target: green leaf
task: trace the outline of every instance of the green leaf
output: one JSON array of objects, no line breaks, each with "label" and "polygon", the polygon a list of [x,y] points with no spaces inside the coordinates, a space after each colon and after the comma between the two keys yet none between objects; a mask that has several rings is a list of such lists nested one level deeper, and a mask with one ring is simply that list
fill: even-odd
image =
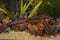
[{"label": "green leaf", "polygon": [[27,5],[26,2],[23,6],[23,0],[21,0],[21,4],[20,11],[20,16],[23,17],[24,17],[24,15],[26,12],[28,8],[33,1],[34,0],[31,0]]},{"label": "green leaf", "polygon": [[40,1],[33,9],[30,13],[28,17],[29,18],[33,17],[36,13],[35,13],[39,7],[42,3],[42,1]]},{"label": "green leaf", "polygon": [[7,15],[8,16],[13,20],[16,20],[16,18],[14,14],[10,12],[5,8],[0,8],[0,11]]},{"label": "green leaf", "polygon": [[52,6],[54,5],[50,2],[46,3],[51,6]]},{"label": "green leaf", "polygon": [[23,0],[21,0],[20,5],[20,16],[22,16],[23,12]]},{"label": "green leaf", "polygon": [[26,6],[24,11],[23,14],[23,16],[26,12],[28,8],[33,1],[34,0],[31,0]]}]

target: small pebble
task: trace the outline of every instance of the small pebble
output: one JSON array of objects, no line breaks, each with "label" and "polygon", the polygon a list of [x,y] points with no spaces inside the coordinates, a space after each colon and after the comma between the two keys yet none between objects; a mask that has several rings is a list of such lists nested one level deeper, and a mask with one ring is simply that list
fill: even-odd
[{"label": "small pebble", "polygon": [[2,22],[4,24],[10,23],[11,21],[9,17],[7,17],[3,19]]}]

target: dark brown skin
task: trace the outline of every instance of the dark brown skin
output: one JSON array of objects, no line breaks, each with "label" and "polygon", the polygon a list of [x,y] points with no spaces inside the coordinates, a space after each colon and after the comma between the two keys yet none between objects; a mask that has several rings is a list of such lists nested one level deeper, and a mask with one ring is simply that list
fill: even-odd
[{"label": "dark brown skin", "polygon": [[[37,19],[33,19],[32,17],[31,19],[24,19],[24,20],[20,20],[10,23],[11,25],[16,25],[16,24],[26,24],[27,23],[28,24],[27,27],[29,30],[31,34],[35,34],[35,35],[43,35],[46,34],[49,35],[51,32],[52,31],[52,34],[55,27],[54,25],[56,25],[53,23],[53,25],[52,25],[52,22],[54,22],[54,19],[50,17],[46,17],[46,18],[44,17],[44,18],[37,18]],[[20,30],[21,29],[23,30],[27,28],[24,28],[25,26],[23,27],[21,26],[21,28],[19,29],[19,28],[17,29],[17,27],[16,28],[17,30]],[[53,21],[52,20],[53,20]],[[53,28],[52,28],[53,27]],[[48,30],[48,31],[47,31]]]},{"label": "dark brown skin", "polygon": [[[44,35],[45,33],[46,35],[54,35],[54,30],[55,30],[56,26],[55,22],[54,22],[55,20],[53,18],[45,18],[45,19],[41,19],[39,20],[37,19],[38,21],[35,20],[30,21],[29,23],[31,24],[28,25],[28,27],[31,32],[32,33],[36,34],[36,35]],[[38,22],[38,24],[36,25],[36,24],[33,24],[34,22],[37,23]],[[46,32],[44,33],[45,30]],[[40,21],[38,22],[38,21]],[[47,30],[49,30],[47,31]],[[39,23],[40,22],[40,23]]]}]

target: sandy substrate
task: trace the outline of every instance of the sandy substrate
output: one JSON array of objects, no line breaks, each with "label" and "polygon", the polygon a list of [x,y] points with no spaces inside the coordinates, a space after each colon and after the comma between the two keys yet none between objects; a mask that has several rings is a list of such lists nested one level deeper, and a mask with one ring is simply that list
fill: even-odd
[{"label": "sandy substrate", "polygon": [[7,40],[7,39],[16,40],[60,40],[60,35],[55,36],[57,37],[52,36],[46,37],[41,37],[39,36],[35,37],[34,35],[30,35],[30,33],[28,32],[23,31],[25,32],[14,32],[12,31],[8,33],[4,33],[0,34],[0,40],[2,39],[6,39]]}]

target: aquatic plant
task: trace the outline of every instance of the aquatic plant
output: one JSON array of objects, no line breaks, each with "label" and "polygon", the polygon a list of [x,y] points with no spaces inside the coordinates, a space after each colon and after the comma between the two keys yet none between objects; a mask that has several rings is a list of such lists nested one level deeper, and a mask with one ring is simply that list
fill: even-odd
[{"label": "aquatic plant", "polygon": [[37,10],[40,6],[42,3],[42,1],[40,1],[31,11],[28,17],[29,18],[30,18],[35,15]]},{"label": "aquatic plant", "polygon": [[0,7],[0,11],[7,15],[8,16],[13,20],[17,20],[16,19],[15,15],[5,8]]},{"label": "aquatic plant", "polygon": [[23,0],[21,0],[20,5],[20,16],[24,16],[25,13],[26,15],[26,11],[27,11],[29,6],[30,6],[33,1],[34,0],[29,1],[28,5],[27,3],[23,4]]}]

